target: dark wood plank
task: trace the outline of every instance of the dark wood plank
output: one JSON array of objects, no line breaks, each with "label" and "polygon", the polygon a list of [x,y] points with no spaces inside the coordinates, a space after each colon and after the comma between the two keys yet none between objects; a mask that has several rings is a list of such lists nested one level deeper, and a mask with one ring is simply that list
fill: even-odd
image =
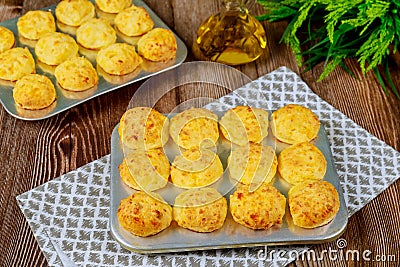
[{"label": "dark wood plank", "polygon": [[0,21],[2,21],[13,18],[21,14],[24,2],[23,0],[2,0],[0,4],[1,7],[0,12]]},{"label": "dark wood plank", "polygon": [[[36,122],[26,122],[15,119],[6,113],[4,109],[0,109],[0,148],[1,154],[0,167],[0,237],[3,241],[0,246],[0,266],[47,266],[46,261],[37,244],[31,231],[16,202],[15,197],[20,194],[109,153],[111,132],[128,105],[130,99],[142,82],[140,82],[99,97],[47,120]],[[303,68],[298,67],[291,50],[278,42],[286,26],[285,22],[271,23],[263,22],[267,35],[268,51],[257,61],[237,68],[252,79],[256,78],[284,65],[299,74],[312,90],[364,128],[396,149],[400,151],[400,101],[391,93],[387,96],[382,91],[375,77],[370,72],[363,78],[356,61],[350,60],[346,63],[360,80],[354,79],[338,68],[322,82],[316,82],[322,70],[322,64],[308,73],[302,73]],[[349,225],[343,236],[347,243],[347,249],[363,251],[370,250],[375,255],[395,255],[396,259],[400,260],[400,248],[398,240],[400,225],[399,208],[400,182],[397,181],[349,220]],[[195,37],[196,29],[202,20],[221,9],[221,0],[189,1],[170,0],[166,1],[146,0],[147,4],[185,41],[186,45],[190,48]],[[192,86],[184,86],[167,93],[155,105],[162,112],[169,112],[178,104],[201,94],[207,97],[217,98],[228,92],[225,88],[195,90]],[[7,0],[0,2],[0,21],[6,20],[32,9],[42,8],[58,2],[57,0],[35,1]],[[289,266],[376,266],[376,262],[339,260],[331,261],[326,258],[320,261],[298,260]],[[312,246],[317,255],[330,248],[337,249],[336,242],[332,241],[325,244]],[[396,85],[400,87],[400,67],[394,63],[392,72]],[[251,12],[258,14],[264,11],[257,5]],[[190,52],[187,61],[195,60]],[[394,266],[387,262],[381,266]]]},{"label": "dark wood plank", "polygon": [[169,27],[174,28],[175,23],[173,2],[169,0],[167,1],[162,1],[162,2],[155,0],[146,0],[145,3],[160,17]]}]

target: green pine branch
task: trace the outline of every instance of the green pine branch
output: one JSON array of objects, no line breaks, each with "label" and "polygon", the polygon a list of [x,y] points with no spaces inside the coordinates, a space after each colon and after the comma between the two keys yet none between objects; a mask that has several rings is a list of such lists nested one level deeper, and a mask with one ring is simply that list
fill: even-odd
[{"label": "green pine branch", "polygon": [[288,25],[280,40],[291,47],[300,66],[305,65],[306,72],[321,62],[325,62],[324,69],[318,80],[325,79],[338,65],[353,75],[343,62],[347,58],[356,58],[360,64],[360,68],[364,74],[372,70],[384,90],[388,93],[387,84],[400,100],[400,95],[392,80],[389,69],[389,57],[391,53],[395,53],[400,45],[400,0],[339,0],[335,1],[321,0],[256,0],[267,11],[257,19],[273,22],[284,20],[288,20]]}]

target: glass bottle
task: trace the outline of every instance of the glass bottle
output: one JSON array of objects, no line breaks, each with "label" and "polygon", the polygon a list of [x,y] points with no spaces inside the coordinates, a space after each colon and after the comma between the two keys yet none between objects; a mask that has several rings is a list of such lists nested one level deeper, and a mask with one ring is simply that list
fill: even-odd
[{"label": "glass bottle", "polygon": [[255,0],[243,0],[229,1],[223,0],[224,8],[221,12],[211,16],[202,22],[199,27],[197,33],[197,37],[193,44],[193,52],[198,59],[214,61],[230,65],[238,65],[252,62],[262,55],[266,46],[266,36],[262,24],[254,17],[248,11],[255,2]]}]

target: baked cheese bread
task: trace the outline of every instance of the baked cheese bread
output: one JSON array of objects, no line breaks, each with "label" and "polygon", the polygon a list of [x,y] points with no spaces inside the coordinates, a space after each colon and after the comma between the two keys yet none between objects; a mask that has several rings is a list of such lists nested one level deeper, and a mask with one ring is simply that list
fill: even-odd
[{"label": "baked cheese bread", "polygon": [[107,20],[100,18],[92,18],[85,22],[77,29],[76,34],[76,39],[79,44],[85,48],[92,49],[100,49],[108,46],[116,42],[116,32]]},{"label": "baked cheese bread", "polygon": [[18,19],[17,24],[19,35],[27,39],[37,40],[45,34],[51,32],[56,32],[56,26],[54,18],[51,12],[47,11],[39,10],[32,10],[34,11],[29,11]]},{"label": "baked cheese bread", "polygon": [[90,19],[95,17],[95,9],[93,4],[88,0],[64,0],[59,2],[55,10],[55,14],[58,21],[66,25],[73,26],[80,26],[84,22]]},{"label": "baked cheese bread", "polygon": [[172,220],[172,208],[163,200],[161,196],[153,192],[149,193],[147,192],[137,191],[127,198],[121,200],[117,213],[119,223],[122,228],[137,236],[146,237],[157,234],[167,228],[168,228]]},{"label": "baked cheese bread", "polygon": [[15,43],[15,38],[13,32],[7,28],[2,26],[0,26],[0,53],[4,52],[5,51],[14,47]]},{"label": "baked cheese bread", "polygon": [[167,61],[176,57],[177,45],[176,39],[172,31],[167,29],[159,28],[154,28],[145,34],[141,37],[137,44],[138,54],[151,61]]},{"label": "baked cheese bread", "polygon": [[218,121],[217,115],[207,109],[201,108],[192,108],[179,113],[170,119],[170,135],[177,145],[186,149],[203,147],[204,148],[215,146],[219,138]]},{"label": "baked cheese bread", "polygon": [[154,109],[147,107],[136,107],[126,111],[120,120],[120,124],[118,130],[122,143],[129,148],[134,149],[143,149],[147,150],[162,147],[169,140],[169,119]]},{"label": "baked cheese bread", "polygon": [[198,188],[196,189],[192,189],[185,191],[177,196],[173,208],[173,219],[182,227],[197,232],[205,233],[214,231],[221,228],[224,224],[227,213],[227,201],[218,191],[213,188]]},{"label": "baked cheese bread", "polygon": [[193,148],[183,152],[180,155],[176,156],[172,164],[171,171],[171,181],[176,187],[188,189],[208,186],[216,182],[222,175],[224,170],[221,162],[217,154],[208,149],[199,149]]},{"label": "baked cheese bread", "polygon": [[303,142],[308,142],[312,140],[317,137],[320,127],[320,123],[317,115],[307,108],[302,106],[293,104],[289,104],[279,109],[272,113],[271,120],[271,128],[274,135],[277,139],[285,143],[292,144]]},{"label": "baked cheese bread", "polygon": [[286,199],[276,188],[271,185],[266,184],[262,184],[258,189],[252,192],[249,191],[249,187],[244,185],[239,185],[237,189],[230,197],[230,210],[234,221],[246,227],[257,230],[258,229],[267,229],[273,226],[282,224],[284,215],[285,215]]},{"label": "baked cheese bread", "polygon": [[104,12],[109,13],[118,13],[122,11],[132,5],[132,1],[130,0],[95,0],[96,3],[99,9]]},{"label": "baked cheese bread", "polygon": [[90,62],[90,61],[83,57],[75,57],[65,61],[56,67],[54,74],[59,85],[64,89],[71,91],[78,92],[85,91],[93,87],[98,84],[98,76],[96,71]]},{"label": "baked cheese bread", "polygon": [[220,127],[221,131],[225,138],[234,143],[238,145],[243,146],[250,142],[259,143],[268,135],[268,117],[269,115],[267,111],[263,109],[246,106],[238,106],[229,110],[221,117],[220,122]]},{"label": "baked cheese bread", "polygon": [[15,47],[15,48],[10,49],[0,53],[0,79],[11,81],[15,81],[19,79],[28,74],[34,73],[36,72],[35,63],[34,59],[28,48]]},{"label": "baked cheese bread", "polygon": [[306,181],[296,185],[291,188],[288,193],[288,200],[290,211],[294,224],[300,227],[307,228],[315,228],[329,223],[336,215],[340,207],[340,203],[338,193],[335,187],[327,181]]},{"label": "baked cheese bread", "polygon": [[274,149],[270,146],[264,146],[260,144],[249,144],[249,145],[238,147],[231,151],[227,161],[230,178],[237,182],[247,185],[254,184],[252,185],[257,185],[261,183],[271,183],[276,173],[278,162]]},{"label": "baked cheese bread", "polygon": [[278,171],[281,178],[282,178],[291,184],[296,184],[301,183],[308,180],[322,180],[324,176],[326,171],[327,163],[325,158],[323,154],[316,146],[306,142],[295,144],[283,149],[278,157]]},{"label": "baked cheese bread", "polygon": [[43,75],[35,74],[26,75],[16,82],[16,84],[13,90],[13,96],[16,104],[20,107],[24,109],[33,110],[38,110],[43,109],[50,106],[56,99],[56,92],[53,84],[49,78]]},{"label": "baked cheese bread", "polygon": [[144,7],[131,6],[117,14],[114,21],[116,28],[122,33],[128,36],[140,36],[150,31],[154,27],[154,23],[147,11]]},{"label": "baked cheese bread", "polygon": [[170,173],[170,164],[168,159],[164,153],[162,147],[157,149],[149,150],[145,151],[140,149],[134,150],[128,155],[124,159],[119,168],[121,179],[129,186],[134,189],[144,191],[154,191],[166,186],[167,184]]},{"label": "baked cheese bread", "polygon": [[52,32],[44,35],[39,39],[35,47],[35,52],[37,59],[44,63],[48,65],[58,65],[66,60],[77,56],[79,48],[77,44],[73,38],[67,34],[56,32]]},{"label": "baked cheese bread", "polygon": [[134,46],[129,45],[125,43],[116,43],[103,48],[98,52],[96,61],[99,66],[106,72],[113,75],[125,75],[132,72],[141,64],[142,60],[140,56],[136,52]]}]

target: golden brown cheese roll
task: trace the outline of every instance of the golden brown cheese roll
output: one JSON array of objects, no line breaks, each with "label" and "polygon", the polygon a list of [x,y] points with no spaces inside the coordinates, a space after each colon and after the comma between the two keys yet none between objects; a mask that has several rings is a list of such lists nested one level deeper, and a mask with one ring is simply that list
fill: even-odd
[{"label": "golden brown cheese roll", "polygon": [[74,91],[78,92],[87,90],[98,84],[98,75],[96,71],[90,62],[90,61],[83,57],[74,57],[64,62],[56,67],[54,74],[60,86],[65,89],[70,91]]},{"label": "golden brown cheese roll", "polygon": [[141,37],[137,45],[139,55],[140,55],[147,59],[151,61],[167,61],[175,57],[177,49],[177,44],[176,39],[172,31],[167,29],[159,28],[155,28],[150,31]]},{"label": "golden brown cheese roll", "polygon": [[80,26],[84,22],[90,19],[95,17],[95,9],[93,4],[88,0],[62,0],[57,6],[55,10],[55,14],[58,21],[66,25],[73,26]]},{"label": "golden brown cheese roll", "polygon": [[7,50],[0,54],[0,79],[11,81],[15,81],[19,79],[28,74],[35,73],[36,71],[35,66],[35,62],[32,55],[27,48],[16,47],[11,49]]},{"label": "golden brown cheese roll", "polygon": [[150,31],[154,27],[154,23],[147,11],[142,7],[132,6],[128,8],[117,14],[114,21],[115,25],[120,32],[128,36],[139,36],[144,34]]},{"label": "golden brown cheese roll", "polygon": [[134,149],[152,149],[161,147],[166,144],[169,138],[169,119],[165,116],[152,108],[146,107],[136,107],[126,111],[120,120],[120,123],[118,131],[123,144],[129,148]]},{"label": "golden brown cheese roll", "polygon": [[116,43],[101,49],[98,53],[96,61],[99,66],[107,73],[114,75],[124,75],[132,72],[141,64],[142,60],[140,56],[136,52],[134,46],[129,45],[125,43]]},{"label": "golden brown cheese roll", "polygon": [[246,185],[264,183],[270,183],[273,179],[276,173],[278,162],[274,149],[269,146],[264,146],[260,144],[250,144],[250,145],[238,147],[236,149],[232,150],[228,158],[228,168],[231,179]]},{"label": "golden brown cheese roll", "polygon": [[83,23],[77,30],[76,35],[77,42],[82,46],[89,49],[100,49],[112,44],[116,42],[116,33],[115,31],[107,20],[99,18],[93,18]]},{"label": "golden brown cheese roll", "polygon": [[282,224],[284,215],[285,215],[286,199],[275,187],[267,184],[263,184],[256,190],[250,193],[248,186],[243,185],[239,185],[237,189],[230,197],[230,210],[234,221],[246,227],[257,230],[258,229],[267,229],[275,225]]},{"label": "golden brown cheese roll", "polygon": [[132,5],[132,1],[130,0],[95,0],[96,3],[99,9],[104,12],[109,13],[118,13]]},{"label": "golden brown cheese roll", "polygon": [[28,39],[34,40],[38,40],[42,36],[47,33],[56,31],[56,27],[54,18],[51,12],[47,11],[37,10],[29,11],[24,15],[19,18],[17,24],[18,31],[21,36]]},{"label": "golden brown cheese roll", "polygon": [[43,75],[35,74],[28,74],[17,81],[15,86],[13,90],[13,96],[16,104],[20,107],[24,109],[32,110],[36,110],[43,109],[51,105],[56,99],[56,92],[53,84],[50,79]]},{"label": "golden brown cheese roll", "polygon": [[272,113],[271,128],[274,135],[277,139],[283,142],[290,144],[294,144],[302,142],[308,142],[317,137],[320,127],[320,123],[317,115],[307,108],[302,106],[293,104],[290,104],[279,109]]},{"label": "golden brown cheese roll", "polygon": [[192,148],[183,152],[181,155],[176,156],[172,164],[171,171],[171,180],[174,185],[180,188],[187,188],[185,189],[204,187],[215,183],[222,175],[224,170],[222,164],[218,155],[208,149],[201,149],[201,150]]},{"label": "golden brown cheese roll", "polygon": [[176,197],[173,209],[173,218],[178,224],[180,226],[196,232],[211,232],[221,228],[224,224],[227,213],[227,201],[218,191],[213,188],[200,188],[196,189],[190,189],[180,194]]},{"label": "golden brown cheese roll", "polygon": [[278,157],[278,171],[281,177],[285,180],[291,184],[296,184],[301,183],[307,180],[322,180],[325,174],[326,170],[327,163],[325,158],[323,154],[316,146],[311,144],[307,142],[303,142],[295,145],[290,146],[281,151]]},{"label": "golden brown cheese roll", "polygon": [[187,149],[192,148],[197,148],[201,147],[205,148],[215,146],[219,138],[218,119],[217,115],[209,110],[202,108],[191,108],[180,113],[171,118],[170,125],[170,134],[175,143],[179,146]]},{"label": "golden brown cheese roll", "polygon": [[15,38],[13,32],[7,28],[2,26],[0,26],[0,53],[1,53],[14,47],[15,43]]},{"label": "golden brown cheese roll", "polygon": [[58,65],[66,60],[78,55],[79,48],[75,41],[72,37],[67,34],[56,32],[48,33],[42,36],[38,41],[35,47],[35,52],[37,59],[44,63],[48,65]]},{"label": "golden brown cheese roll", "polygon": [[170,173],[170,163],[162,148],[150,150],[145,151],[140,149],[134,150],[125,158],[119,168],[121,179],[129,186],[134,189],[144,191],[154,191],[166,186],[167,184]]},{"label": "golden brown cheese roll", "polygon": [[292,218],[295,225],[305,228],[315,228],[329,223],[336,215],[340,207],[340,203],[338,193],[335,187],[327,181],[306,181],[291,188],[288,193],[288,202]]},{"label": "golden brown cheese roll", "polygon": [[238,106],[227,111],[222,117],[220,121],[220,127],[221,131],[225,138],[234,143],[241,146],[245,145],[249,142],[260,143],[268,134],[268,117],[269,115],[267,111],[263,109],[246,106]]},{"label": "golden brown cheese roll", "polygon": [[154,235],[169,227],[172,220],[172,208],[163,200],[161,196],[153,192],[148,193],[148,192],[137,191],[127,198],[121,200],[117,213],[119,223],[122,228],[137,236],[146,237]]}]

